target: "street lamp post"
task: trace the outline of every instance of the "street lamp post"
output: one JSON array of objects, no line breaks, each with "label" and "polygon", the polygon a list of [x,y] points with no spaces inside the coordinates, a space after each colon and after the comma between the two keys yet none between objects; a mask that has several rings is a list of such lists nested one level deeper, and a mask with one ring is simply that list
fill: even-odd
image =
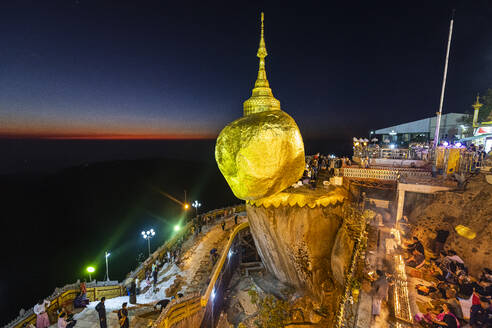
[{"label": "street lamp post", "polygon": [[147,231],[142,231],[141,233],[143,238],[148,240],[148,246],[149,258],[151,254],[150,249],[150,239],[154,237],[155,235],[155,231],[152,229],[151,229]]},{"label": "street lamp post", "polygon": [[202,204],[196,200],[195,200],[192,205],[195,208],[196,212],[196,216],[198,216],[198,208],[200,208]]},{"label": "street lamp post", "polygon": [[105,253],[106,269],[106,273],[107,281],[110,281],[109,277],[108,262],[108,258],[110,255],[110,253],[106,251]]},{"label": "street lamp post", "polygon": [[95,271],[94,267],[90,266],[88,267],[86,268],[88,269],[86,269],[89,274],[89,282],[91,282],[92,281],[91,274],[95,272]]}]

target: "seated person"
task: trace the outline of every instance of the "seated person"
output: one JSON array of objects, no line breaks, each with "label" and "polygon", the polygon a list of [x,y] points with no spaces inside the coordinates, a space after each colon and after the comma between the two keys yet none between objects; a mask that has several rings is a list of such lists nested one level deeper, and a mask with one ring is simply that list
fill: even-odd
[{"label": "seated person", "polygon": [[476,292],[481,296],[490,297],[488,298],[492,297],[492,282],[490,282],[486,280],[479,280],[475,285]]},{"label": "seated person", "polygon": [[464,320],[463,314],[460,302],[459,301],[456,296],[456,291],[453,289],[449,289],[447,290],[446,291],[446,296],[447,300],[445,301],[449,304],[450,309],[460,321]]},{"label": "seated person", "polygon": [[70,320],[68,323],[66,319],[66,315],[63,311],[60,315],[59,319],[58,317],[58,322],[57,324],[58,328],[71,328],[75,326],[76,322],[76,320]]},{"label": "seated person", "polygon": [[89,301],[86,297],[85,299],[85,294],[79,293],[74,300],[74,308],[85,308],[89,303]]},{"label": "seated person", "polygon": [[436,316],[436,313],[433,312],[432,308],[428,307],[426,310],[426,313],[423,314],[423,318],[420,322],[421,325],[427,328],[428,327],[430,328],[434,326],[432,319]]},{"label": "seated person", "polygon": [[428,296],[428,295],[437,291],[437,290],[435,287],[431,286],[426,286],[421,284],[417,284],[416,287],[417,293],[420,295]]},{"label": "seated person", "polygon": [[434,262],[432,262],[429,270],[431,275],[440,281],[444,281],[445,279],[444,273],[443,272],[441,268]]},{"label": "seated person", "polygon": [[470,316],[470,324],[472,328],[488,328],[492,327],[492,310],[490,304],[490,299],[483,297],[480,300],[480,304],[472,306]]},{"label": "seated person", "polygon": [[59,317],[63,314],[65,314],[65,317],[67,322],[71,321],[73,317],[73,313],[72,313],[67,309],[65,305],[63,305],[59,310],[58,317]]},{"label": "seated person", "polygon": [[449,249],[447,257],[445,258],[455,263],[459,268],[464,269],[465,269],[464,262],[457,254],[454,250],[450,250]]},{"label": "seated person", "polygon": [[492,283],[492,270],[488,268],[484,268],[481,273],[479,280],[480,281],[485,281],[491,283]]},{"label": "seated person", "polygon": [[413,251],[416,250],[422,254],[425,254],[424,247],[422,243],[420,241],[416,236],[413,236],[413,242],[407,245],[407,252],[410,252],[408,253],[413,254]]},{"label": "seated person", "polygon": [[463,274],[459,275],[457,280],[458,292],[458,297],[465,299],[467,299],[473,294],[474,290],[474,284],[471,280],[467,274]]},{"label": "seated person", "polygon": [[406,264],[409,266],[417,269],[421,267],[425,262],[425,256],[416,249],[414,250],[413,251],[412,255],[408,260],[407,258]]},{"label": "seated person", "polygon": [[432,322],[437,325],[437,327],[455,328],[459,328],[460,326],[459,322],[455,315],[451,312],[450,307],[446,302],[442,306],[442,312],[436,316],[432,317]]},{"label": "seated person", "polygon": [[161,311],[167,306],[170,301],[169,299],[164,299],[159,301],[154,305],[154,309],[157,309],[159,306],[159,308]]}]

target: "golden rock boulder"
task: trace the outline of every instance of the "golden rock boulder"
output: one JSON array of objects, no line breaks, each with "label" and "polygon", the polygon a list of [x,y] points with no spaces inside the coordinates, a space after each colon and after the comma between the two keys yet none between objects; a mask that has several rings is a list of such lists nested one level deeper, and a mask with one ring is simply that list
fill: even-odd
[{"label": "golden rock boulder", "polygon": [[225,127],[221,132],[217,140],[215,151],[215,155],[218,166],[235,195],[239,198],[245,200],[254,200],[277,194],[299,180],[305,168],[304,147],[301,134],[293,118],[280,109],[280,103],[273,95],[266,77],[265,60],[267,53],[264,40],[263,17],[263,12],[260,45],[257,55],[260,59],[258,75],[251,97],[244,102],[244,117],[236,120]]},{"label": "golden rock boulder", "polygon": [[224,128],[217,139],[215,154],[219,168],[237,198],[245,200],[253,200],[272,195],[280,192],[299,180],[304,170],[305,161],[303,141],[299,130],[294,120],[285,112],[279,110],[256,113],[243,117],[231,123]]}]

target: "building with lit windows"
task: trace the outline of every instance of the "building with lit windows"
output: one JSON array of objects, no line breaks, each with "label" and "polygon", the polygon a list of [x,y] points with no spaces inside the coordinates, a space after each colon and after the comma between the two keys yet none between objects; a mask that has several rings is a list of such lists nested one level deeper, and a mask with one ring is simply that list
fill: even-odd
[{"label": "building with lit windows", "polygon": [[[370,132],[370,139],[377,138],[380,144],[392,144],[399,148],[408,146],[410,142],[431,142],[434,136],[436,124],[436,116],[379,129]],[[457,113],[448,113],[442,115],[441,119],[440,134],[440,140],[449,142],[463,138],[472,133],[471,128],[466,126],[463,122],[471,116],[467,114]]]}]

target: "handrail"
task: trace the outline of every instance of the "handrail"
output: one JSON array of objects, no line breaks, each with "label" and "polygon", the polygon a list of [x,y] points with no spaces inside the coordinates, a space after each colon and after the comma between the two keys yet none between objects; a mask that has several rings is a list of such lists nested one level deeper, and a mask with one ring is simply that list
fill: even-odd
[{"label": "handrail", "polygon": [[204,308],[207,304],[213,289],[215,285],[215,283],[218,278],[227,257],[230,248],[235,237],[240,231],[249,227],[249,222],[243,222],[236,227],[230,236],[227,244],[222,253],[219,261],[215,269],[211,280],[204,295],[201,298],[201,304]]},{"label": "handrail", "polygon": [[191,294],[183,298],[174,300],[163,310],[158,319],[154,322],[153,327],[160,327],[169,328],[174,324],[196,313],[201,309],[200,302],[200,297],[199,293],[195,294]]}]

